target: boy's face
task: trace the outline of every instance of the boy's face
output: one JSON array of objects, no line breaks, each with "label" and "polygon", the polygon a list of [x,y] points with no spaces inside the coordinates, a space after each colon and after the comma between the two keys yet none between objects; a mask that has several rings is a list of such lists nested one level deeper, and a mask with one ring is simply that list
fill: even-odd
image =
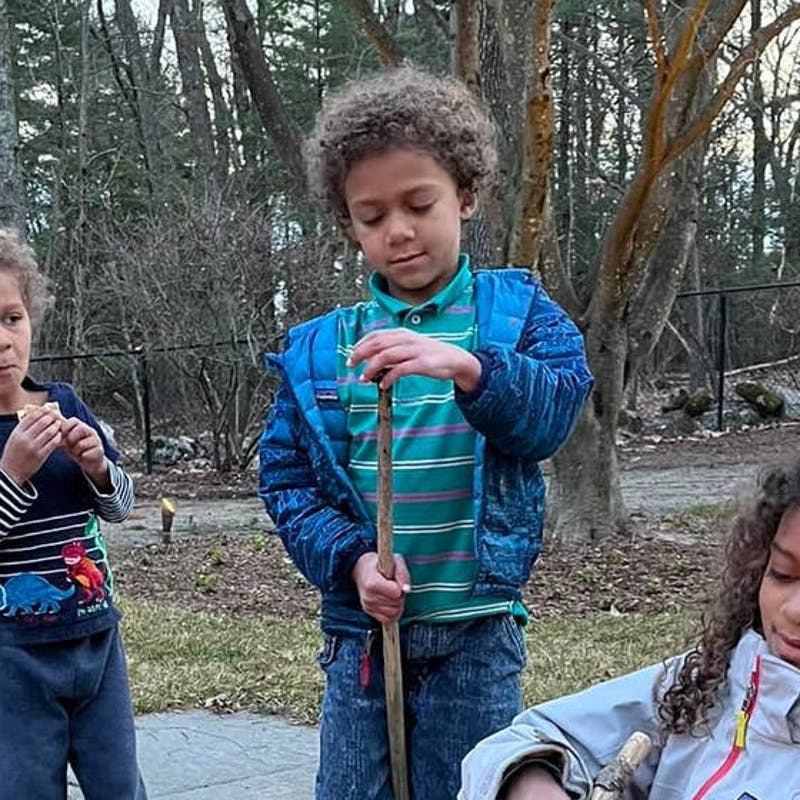
[{"label": "boy's face", "polygon": [[22,298],[17,277],[13,273],[0,269],[0,402],[14,409],[21,390],[21,383],[28,371],[31,343],[31,327],[29,314]]},{"label": "boy's face", "polygon": [[787,510],[784,515],[772,543],[769,560],[760,586],[759,605],[764,635],[771,653],[800,668],[800,508]]},{"label": "boy's face", "polygon": [[440,291],[457,271],[462,221],[471,217],[476,207],[473,194],[459,191],[454,178],[429,154],[411,149],[394,149],[359,160],[350,169],[344,183],[345,199],[351,220],[349,234],[359,244],[372,267],[385,278],[392,296],[414,305],[424,302]]}]

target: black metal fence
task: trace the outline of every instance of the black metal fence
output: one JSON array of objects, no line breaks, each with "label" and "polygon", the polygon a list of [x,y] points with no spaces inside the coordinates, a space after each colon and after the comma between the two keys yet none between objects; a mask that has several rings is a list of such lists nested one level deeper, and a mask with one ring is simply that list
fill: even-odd
[{"label": "black metal fence", "polygon": [[751,394],[772,395],[781,401],[773,410],[776,418],[789,411],[789,416],[800,414],[800,281],[786,281],[772,284],[756,284],[682,293],[678,295],[668,325],[668,331],[659,344],[654,362],[655,371],[673,375],[678,384],[683,380],[689,390],[706,387],[714,395],[717,430],[726,428],[728,409],[732,415],[750,390]]},{"label": "black metal fence", "polygon": [[163,347],[97,350],[71,354],[40,354],[31,358],[34,374],[41,378],[74,382],[85,401],[99,415],[115,423],[122,420],[133,425],[140,436],[142,458],[147,474],[151,473],[154,461],[154,438],[175,434],[175,430],[192,435],[209,432],[216,465],[234,450],[240,460],[246,460],[267,406],[269,382],[262,366],[262,354],[249,339],[228,340]]}]

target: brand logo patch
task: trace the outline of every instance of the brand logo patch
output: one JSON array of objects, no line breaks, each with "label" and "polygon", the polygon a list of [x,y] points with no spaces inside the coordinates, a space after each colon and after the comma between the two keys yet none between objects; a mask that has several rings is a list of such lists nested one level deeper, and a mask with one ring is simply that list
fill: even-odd
[{"label": "brand logo patch", "polygon": [[746,793],[741,794],[737,800],[759,800],[756,797],[748,792],[744,792]]}]

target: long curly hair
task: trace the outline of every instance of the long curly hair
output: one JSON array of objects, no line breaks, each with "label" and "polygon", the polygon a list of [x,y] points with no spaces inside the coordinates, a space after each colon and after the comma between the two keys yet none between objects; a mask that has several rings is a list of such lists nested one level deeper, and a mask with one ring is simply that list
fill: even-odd
[{"label": "long curly hair", "polygon": [[52,305],[53,299],[49,292],[46,277],[40,272],[34,252],[28,245],[22,242],[15,230],[0,228],[0,270],[10,273],[16,277],[22,299],[31,321],[32,329],[37,330],[48,307]]},{"label": "long curly hair", "polygon": [[786,465],[774,467],[764,472],[760,479],[758,493],[750,509],[735,516],[726,545],[723,572],[714,603],[705,617],[699,642],[688,654],[679,671],[675,682],[664,694],[659,705],[663,733],[694,733],[709,722],[709,713],[725,683],[732,653],[744,632],[751,627],[763,633],[759,604],[760,585],[769,559],[771,543],[786,512],[800,507],[800,459]]},{"label": "long curly hair", "polygon": [[437,77],[412,67],[402,67],[381,72],[367,79],[351,81],[326,99],[316,119],[314,130],[306,140],[304,150],[309,191],[322,210],[333,215],[343,228],[351,223],[344,197],[344,183],[351,166],[360,160],[397,148],[407,148],[428,153],[453,176],[459,190],[475,193],[489,184],[494,175],[497,159],[494,128],[475,98],[464,85],[452,78]]}]

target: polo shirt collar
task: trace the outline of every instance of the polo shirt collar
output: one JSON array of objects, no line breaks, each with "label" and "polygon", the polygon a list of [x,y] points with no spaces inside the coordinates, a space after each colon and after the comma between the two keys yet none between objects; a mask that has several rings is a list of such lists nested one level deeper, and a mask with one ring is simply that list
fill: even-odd
[{"label": "polo shirt collar", "polygon": [[384,277],[376,272],[372,273],[369,279],[369,287],[376,301],[383,309],[396,318],[402,318],[412,311],[431,310],[435,315],[456,301],[471,282],[473,278],[470,268],[469,256],[463,253],[459,255],[458,269],[447,285],[431,298],[418,305],[414,306],[389,294],[387,283]]}]

